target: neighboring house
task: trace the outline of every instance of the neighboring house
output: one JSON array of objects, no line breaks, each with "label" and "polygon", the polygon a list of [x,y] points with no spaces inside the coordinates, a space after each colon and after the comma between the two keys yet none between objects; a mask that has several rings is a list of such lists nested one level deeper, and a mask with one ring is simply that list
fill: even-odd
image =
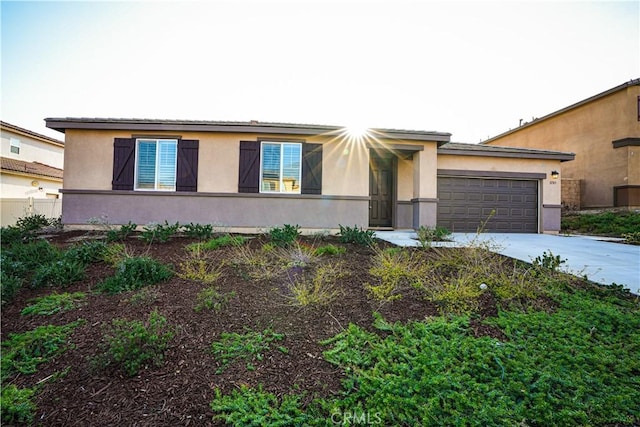
[{"label": "neighboring house", "polygon": [[[63,186],[63,172],[64,142],[5,122],[0,121],[1,144],[0,151],[0,193],[2,200],[2,226],[10,225],[19,217],[29,213],[42,213],[48,216],[60,216],[60,204],[52,201],[46,202],[39,199],[58,199],[60,195],[59,191]],[[38,206],[44,210],[34,209],[34,199]]]},{"label": "neighboring house", "polygon": [[635,79],[523,125],[483,142],[483,145],[520,147],[575,152],[575,160],[562,166],[562,201],[564,206],[571,209],[613,207],[640,208],[640,79]]},{"label": "neighboring house", "polygon": [[350,135],[342,127],[275,123],[73,118],[47,118],[47,126],[65,133],[65,180],[63,192],[63,223],[74,226],[87,225],[89,218],[101,217],[112,224],[126,224],[129,220],[141,225],[152,222],[219,223],[241,232],[286,224],[297,225],[310,230],[336,230],[339,225],[372,228],[415,228],[440,224],[454,231],[475,231],[482,221],[490,217],[486,229],[510,232],[557,232],[560,227],[560,187],[550,174],[560,169],[560,162],[573,159],[573,154],[536,150],[511,149],[449,143],[450,134],[442,132],[378,129],[360,137]]}]

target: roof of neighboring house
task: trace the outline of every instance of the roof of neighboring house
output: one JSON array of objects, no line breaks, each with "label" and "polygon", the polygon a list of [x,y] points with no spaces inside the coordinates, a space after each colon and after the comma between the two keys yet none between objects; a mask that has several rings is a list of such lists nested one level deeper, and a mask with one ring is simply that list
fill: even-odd
[{"label": "roof of neighboring house", "polygon": [[524,148],[493,146],[477,144],[457,143],[449,142],[438,147],[438,154],[466,155],[473,156],[501,157],[516,158],[548,159],[564,161],[574,160],[575,156],[574,153],[546,150]]},{"label": "roof of neighboring house", "polygon": [[[246,122],[226,121],[180,120],[121,118],[68,118],[45,118],[47,127],[64,133],[68,129],[132,130],[161,131],[193,131],[216,132],[282,134],[309,135],[338,135],[346,133],[346,128],[342,126],[284,123],[250,121]],[[390,129],[370,129],[370,132],[379,137],[410,140],[446,142],[450,141],[451,133],[431,131]]]},{"label": "roof of neighboring house", "polygon": [[499,138],[516,132],[520,130],[541,122],[569,111],[617,92],[633,86],[640,86],[640,78],[636,78],[610,89],[563,108],[540,118],[536,118],[530,122],[525,123],[518,127],[505,132],[481,142],[481,144],[487,144]]},{"label": "roof of neighboring house", "polygon": [[59,140],[45,135],[40,134],[18,126],[2,121],[0,121],[0,128],[30,137],[46,142],[61,146],[64,146],[64,141]]},{"label": "roof of neighboring house", "polygon": [[1,170],[15,172],[37,176],[53,178],[63,180],[63,171],[64,170],[36,162],[28,162],[20,160],[3,157],[0,158],[1,164]]}]

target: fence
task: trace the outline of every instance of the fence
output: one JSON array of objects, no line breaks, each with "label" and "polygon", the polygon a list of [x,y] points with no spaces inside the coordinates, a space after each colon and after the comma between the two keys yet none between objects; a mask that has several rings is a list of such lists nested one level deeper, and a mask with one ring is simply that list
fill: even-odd
[{"label": "fence", "polygon": [[0,201],[0,222],[2,227],[15,224],[18,218],[35,214],[41,214],[48,218],[58,218],[62,212],[62,199],[16,198],[2,198]]}]

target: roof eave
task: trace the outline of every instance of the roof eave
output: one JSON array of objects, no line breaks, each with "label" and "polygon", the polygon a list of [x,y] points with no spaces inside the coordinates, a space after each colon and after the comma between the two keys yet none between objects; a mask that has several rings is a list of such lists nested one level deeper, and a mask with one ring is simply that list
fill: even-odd
[{"label": "roof eave", "polygon": [[528,152],[524,153],[520,152],[507,152],[485,151],[466,150],[454,149],[439,148],[437,152],[440,155],[457,155],[470,156],[489,157],[512,158],[537,159],[542,160],[558,160],[562,162],[574,160],[576,155],[572,153],[557,152],[559,153],[532,153]]}]

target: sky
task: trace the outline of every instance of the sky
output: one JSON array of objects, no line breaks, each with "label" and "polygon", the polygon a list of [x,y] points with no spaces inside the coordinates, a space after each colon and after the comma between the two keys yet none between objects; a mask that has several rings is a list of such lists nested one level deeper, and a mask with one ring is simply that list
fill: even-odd
[{"label": "sky", "polygon": [[1,31],[0,117],[4,121],[62,140],[65,135],[44,127],[46,117],[91,117],[280,122],[450,132],[454,142],[476,143],[533,120],[640,76],[640,1],[443,2],[410,0],[365,0],[277,1],[272,0],[103,2],[83,1],[60,2],[0,1]]}]

